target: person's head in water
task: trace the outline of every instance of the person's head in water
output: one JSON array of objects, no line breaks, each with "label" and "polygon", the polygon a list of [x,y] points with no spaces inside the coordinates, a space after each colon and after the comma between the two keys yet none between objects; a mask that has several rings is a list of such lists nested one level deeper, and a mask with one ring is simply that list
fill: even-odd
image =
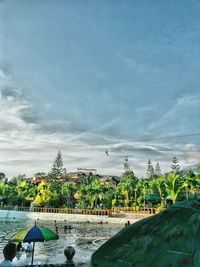
[{"label": "person's head in water", "polygon": [[12,261],[15,256],[16,256],[17,248],[15,243],[10,243],[8,244],[4,247],[3,252],[5,260],[7,260]]}]

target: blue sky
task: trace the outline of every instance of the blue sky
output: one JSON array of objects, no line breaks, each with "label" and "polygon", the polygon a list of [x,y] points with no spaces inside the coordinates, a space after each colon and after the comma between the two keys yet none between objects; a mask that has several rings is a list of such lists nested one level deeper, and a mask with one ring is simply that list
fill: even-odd
[{"label": "blue sky", "polygon": [[[81,168],[96,168],[99,173],[120,175],[123,171],[124,157],[128,157],[130,166],[137,176],[146,176],[146,163],[150,158],[153,163],[159,162],[163,172],[168,171],[173,155],[178,158],[183,168],[200,162],[200,132],[199,128],[200,106],[200,37],[199,32],[200,2],[192,0],[159,1],[81,0],[74,1],[10,0],[0,1],[0,170],[11,176],[25,173],[30,176],[39,171],[49,172],[59,148],[62,153],[65,167],[69,172]],[[104,151],[109,150],[109,157]]]}]

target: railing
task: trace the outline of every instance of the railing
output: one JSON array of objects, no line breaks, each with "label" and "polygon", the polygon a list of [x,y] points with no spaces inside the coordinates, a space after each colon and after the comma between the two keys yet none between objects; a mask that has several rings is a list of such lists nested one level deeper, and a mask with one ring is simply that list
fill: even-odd
[{"label": "railing", "polygon": [[76,214],[91,215],[108,216],[112,216],[112,214],[123,214],[127,213],[138,214],[138,213],[143,214],[153,214],[157,213],[157,209],[155,208],[143,208],[123,207],[115,207],[111,209],[87,209],[59,208],[36,207],[30,207],[32,208],[27,207],[9,206],[2,206],[1,205],[0,210],[13,210],[17,211],[34,212],[56,213],[65,214]]},{"label": "railing", "polygon": [[115,207],[113,208],[112,209],[112,213],[133,213],[148,214],[153,214],[157,213],[157,209],[155,208],[142,208],[126,207]]},{"label": "railing", "polygon": [[35,207],[29,208],[29,207],[7,206],[2,206],[1,208],[0,206],[0,210],[11,210],[16,211],[35,212],[39,212],[52,213],[71,214],[76,214],[91,215],[108,216],[112,216],[112,214],[111,210],[105,209],[78,209],[60,208],[53,208],[39,207]]}]

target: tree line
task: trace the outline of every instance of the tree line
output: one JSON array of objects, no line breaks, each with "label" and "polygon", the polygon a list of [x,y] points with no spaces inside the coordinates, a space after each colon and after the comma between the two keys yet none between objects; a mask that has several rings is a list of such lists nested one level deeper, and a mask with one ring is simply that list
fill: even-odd
[{"label": "tree line", "polygon": [[193,198],[198,199],[200,196],[200,165],[195,172],[191,170],[186,173],[181,171],[178,160],[174,157],[172,163],[169,173],[162,174],[158,162],[154,170],[150,159],[147,164],[147,178],[140,178],[135,175],[133,171],[128,166],[121,176],[118,183],[112,181],[103,181],[100,175],[90,173],[87,177],[84,175],[80,177],[79,182],[75,183],[70,181],[63,181],[61,178],[63,174],[63,162],[60,150],[48,175],[44,173],[37,173],[36,176],[46,175],[39,183],[34,183],[24,175],[20,175],[8,181],[4,174],[0,173],[0,199],[1,205],[17,206],[30,206],[30,203],[34,201],[38,207],[75,208],[91,208],[89,209],[102,208],[109,209],[113,207],[129,207],[142,208],[154,206],[161,209],[169,202],[173,203],[177,201],[188,200]]}]

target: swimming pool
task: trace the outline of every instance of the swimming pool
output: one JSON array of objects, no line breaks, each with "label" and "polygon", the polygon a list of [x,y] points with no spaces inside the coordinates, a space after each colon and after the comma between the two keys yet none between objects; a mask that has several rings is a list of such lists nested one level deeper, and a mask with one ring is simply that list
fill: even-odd
[{"label": "swimming pool", "polygon": [[[123,226],[119,224],[98,223],[84,222],[80,223],[76,222],[60,221],[47,221],[37,220],[37,225],[40,225],[48,227],[54,231],[55,231],[55,224],[58,228],[59,240],[45,242],[43,243],[37,242],[35,247],[34,264],[49,264],[64,263],[66,259],[63,252],[65,247],[70,245],[74,247],[76,251],[76,253],[73,259],[75,263],[80,265],[88,263],[93,252],[104,242],[120,230],[121,230]],[[13,221],[0,221],[0,260],[2,260],[3,256],[2,252],[3,248],[7,243],[10,237],[22,228],[32,226],[36,223],[32,220],[20,221],[11,220]],[[31,263],[31,253],[27,253],[23,252],[16,256],[13,261],[14,265],[26,265]],[[26,248],[26,242],[22,245]]]}]

